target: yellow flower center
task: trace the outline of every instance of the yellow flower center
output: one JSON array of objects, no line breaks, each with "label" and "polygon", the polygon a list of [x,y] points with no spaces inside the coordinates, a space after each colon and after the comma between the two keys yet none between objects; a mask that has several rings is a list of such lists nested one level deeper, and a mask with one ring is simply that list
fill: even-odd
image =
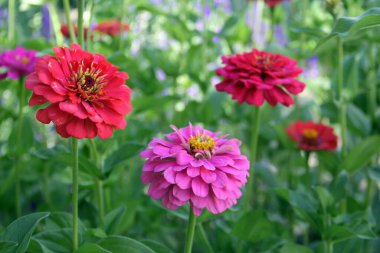
[{"label": "yellow flower center", "polygon": [[195,136],[191,136],[188,141],[188,142],[190,146],[191,150],[212,150],[216,143],[214,139],[211,137],[207,135],[203,134],[199,135],[199,134]]},{"label": "yellow flower center", "polygon": [[31,60],[27,57],[22,57],[21,59],[21,63],[24,64],[24,65],[29,63],[30,61]]},{"label": "yellow flower center", "polygon": [[105,80],[103,79],[107,76],[105,75],[101,75],[101,70],[99,70],[91,66],[91,68],[87,68],[84,72],[82,67],[80,68],[79,73],[75,73],[73,77],[74,81],[77,83],[77,88],[80,96],[84,99],[90,101],[97,97],[98,95],[102,95],[103,93],[103,88],[106,84]]},{"label": "yellow flower center", "polygon": [[318,137],[318,133],[317,130],[313,129],[306,129],[304,130],[303,131],[303,136],[308,139],[315,139]]}]

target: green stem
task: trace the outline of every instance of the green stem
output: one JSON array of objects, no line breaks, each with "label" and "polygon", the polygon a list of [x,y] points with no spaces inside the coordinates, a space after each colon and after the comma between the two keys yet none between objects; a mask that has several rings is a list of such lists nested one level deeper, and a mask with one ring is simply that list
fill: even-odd
[{"label": "green stem", "polygon": [[123,39],[122,37],[124,30],[122,23],[123,25],[123,16],[125,15],[126,11],[126,0],[123,0],[122,2],[121,11],[120,20],[119,18],[120,22],[120,34],[118,40],[119,38],[118,43],[118,47],[119,51],[122,51],[123,49]]},{"label": "green stem", "polygon": [[214,252],[206,234],[202,224],[201,222],[198,223],[198,227],[200,234],[200,235],[204,244],[207,249],[207,252],[210,253],[214,253]]},{"label": "green stem", "polygon": [[374,190],[375,185],[372,179],[369,174],[369,171],[367,171],[367,183],[366,200],[366,206],[368,210],[371,208],[372,199],[373,193],[375,189]]},{"label": "green stem", "polygon": [[77,43],[76,37],[75,35],[75,31],[72,23],[70,17],[70,4],[69,0],[63,0],[64,9],[66,18],[66,20],[69,30],[70,38],[71,42]]},{"label": "green stem", "polygon": [[330,240],[328,240],[325,242],[326,244],[325,248],[326,246],[326,253],[333,253],[333,242]]},{"label": "green stem", "polygon": [[370,68],[369,66],[369,72],[367,84],[368,84],[367,95],[367,102],[368,112],[371,119],[373,120],[375,119],[375,115],[377,104],[377,85],[376,74],[377,72],[375,55],[374,54],[376,53],[374,49],[375,47],[373,43],[369,43],[369,52],[368,56]]},{"label": "green stem", "polygon": [[84,31],[83,22],[84,4],[84,0],[78,0],[78,35],[78,42],[81,47],[84,48]]},{"label": "green stem", "polygon": [[337,79],[337,90],[339,106],[339,115],[341,132],[342,150],[342,156],[344,157],[346,153],[346,143],[347,145],[346,139],[347,135],[346,130],[346,109],[343,98],[343,93],[342,95],[343,89],[343,58],[344,60],[343,44],[342,39],[338,37],[337,41],[338,53],[338,68]]},{"label": "green stem", "polygon": [[[251,135],[251,147],[250,154],[251,166],[250,177],[249,175],[246,191],[245,203],[245,207],[246,209],[250,207],[254,196],[253,191],[254,191],[253,186],[254,180],[256,179],[254,176],[254,165],[256,161],[257,149],[259,132],[260,122],[260,107],[254,107],[252,121],[252,125],[253,127]],[[257,188],[257,186],[255,183],[255,188]]]},{"label": "green stem", "polygon": [[275,22],[275,9],[276,9],[275,7],[271,7],[270,10],[270,33],[268,39],[268,45],[269,45],[273,42],[274,38]]},{"label": "green stem", "polygon": [[305,151],[305,173],[306,177],[305,184],[307,186],[311,186],[312,184],[312,180],[311,169],[309,165],[310,152],[309,151]]},{"label": "green stem", "polygon": [[55,37],[56,43],[58,45],[62,45],[63,43],[63,36],[60,31],[60,27],[61,27],[59,16],[54,1],[48,1],[48,5],[50,13],[50,17],[52,22],[52,25]]},{"label": "green stem", "polygon": [[16,25],[15,27],[16,21],[16,0],[9,0],[8,5],[8,43],[9,47],[13,47],[12,46],[15,41],[15,33]]},{"label": "green stem", "polygon": [[23,116],[23,110],[25,102],[25,96],[24,77],[19,78],[19,95],[20,93],[19,102],[19,111],[17,121],[16,137],[17,145],[17,158],[15,170],[15,180],[16,194],[15,199],[16,203],[16,213],[17,217],[21,217],[21,198],[20,193],[21,195],[20,173],[20,163],[22,159],[21,154],[21,138],[22,134]]},{"label": "green stem", "polygon": [[72,170],[72,205],[73,227],[73,250],[75,251],[78,247],[78,174],[79,170],[78,161],[78,140],[74,138],[71,139],[72,143],[72,157],[73,161]]},{"label": "green stem", "polygon": [[[100,227],[104,227],[104,200],[103,185],[103,181],[96,177],[94,179],[96,197],[98,208],[99,221]],[[101,164],[96,146],[94,139],[90,139],[90,147],[93,158],[98,169],[101,171]]]},{"label": "green stem", "polygon": [[191,206],[190,205],[189,211],[189,215],[187,227],[187,231],[185,245],[184,253],[191,253],[192,251],[192,249],[194,234],[196,222],[196,218],[192,210]]},{"label": "green stem", "polygon": [[87,23],[88,30],[87,28],[86,42],[88,51],[93,51],[93,47],[91,38],[93,34],[92,35],[91,24],[92,20],[94,11],[95,3],[94,5],[94,0],[90,0],[88,4],[89,12],[88,25]]}]

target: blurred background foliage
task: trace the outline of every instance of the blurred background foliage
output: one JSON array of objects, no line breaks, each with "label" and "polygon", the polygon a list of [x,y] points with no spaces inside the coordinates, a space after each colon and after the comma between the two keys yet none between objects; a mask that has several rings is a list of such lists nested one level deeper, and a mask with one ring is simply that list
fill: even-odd
[{"label": "blurred background foliage", "polygon": [[[380,140],[379,107],[371,105],[371,95],[379,102],[379,29],[375,26],[344,37],[344,86],[343,97],[347,106],[348,144],[348,155],[343,159],[340,152],[322,152],[312,155],[310,162],[314,181],[312,185],[305,185],[305,157],[289,139],[284,130],[291,122],[298,120],[312,120],[332,125],[339,135],[337,88],[337,52],[335,40],[330,40],[316,49],[318,43],[330,33],[339,17],[357,17],[370,8],[380,7],[379,0],[289,0],[276,7],[274,14],[274,39],[270,44],[271,10],[261,1],[227,0],[178,1],[168,0],[114,0],[110,1],[88,0],[86,4],[85,20],[87,28],[107,19],[120,19],[130,25],[130,30],[117,37],[95,35],[86,45],[89,51],[103,54],[114,64],[130,74],[127,84],[133,89],[133,112],[127,117],[128,123],[126,130],[115,132],[112,138],[105,141],[95,140],[103,162],[95,162],[88,139],[80,142],[80,212],[82,242],[93,242],[109,235],[124,235],[142,242],[156,252],[180,252],[185,237],[186,207],[173,211],[168,211],[144,193],[145,189],[140,180],[142,162],[138,154],[151,138],[169,132],[170,123],[182,128],[189,122],[242,139],[242,153],[249,154],[253,106],[240,105],[226,94],[216,92],[214,86],[219,80],[214,71],[221,63],[221,56],[250,50],[254,48],[283,54],[298,60],[304,71],[301,78],[307,86],[292,108],[263,106],[255,183],[255,209],[243,213],[240,204],[218,217],[205,212],[200,219],[214,252],[282,252],[326,252],[321,240],[328,238],[334,243],[334,252],[378,252],[380,228],[380,199],[379,194],[380,170],[378,159]],[[25,107],[25,117],[22,136],[22,214],[47,211],[52,212],[36,229],[27,252],[70,252],[70,205],[70,183],[71,177],[68,141],[57,136],[52,125],[45,126],[35,121],[35,109]],[[51,20],[67,23],[64,16],[62,0],[17,0],[17,45],[40,51],[38,55],[51,54],[53,45],[68,45],[68,41],[59,33],[60,24]],[[0,92],[0,232],[15,218],[12,165],[16,156],[14,127],[18,109],[17,81],[1,80]],[[99,223],[93,194],[94,178],[100,179],[104,184],[106,213],[104,230],[96,228]],[[7,1],[0,0],[0,51],[7,49]],[[212,252],[197,230],[193,252]],[[76,1],[71,0],[71,21],[76,22]]]}]

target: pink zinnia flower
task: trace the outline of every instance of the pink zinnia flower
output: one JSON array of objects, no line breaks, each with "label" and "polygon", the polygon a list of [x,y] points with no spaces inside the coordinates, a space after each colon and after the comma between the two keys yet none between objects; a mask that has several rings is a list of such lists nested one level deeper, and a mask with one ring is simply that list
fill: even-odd
[{"label": "pink zinnia flower", "polygon": [[296,60],[287,57],[279,54],[270,53],[254,49],[250,52],[241,54],[221,57],[225,66],[216,70],[216,74],[223,77],[223,81],[216,85],[216,90],[226,92],[232,95],[232,98],[238,100],[239,104],[245,102],[257,106],[261,106],[266,100],[270,105],[274,106],[278,103],[289,106],[295,103],[289,94],[299,94],[304,90],[305,84],[295,79],[303,70],[297,64]]},{"label": "pink zinnia flower", "polygon": [[323,150],[327,150],[331,151],[337,149],[338,138],[335,134],[333,129],[326,125],[319,123],[315,123],[311,121],[301,122],[303,121],[298,121],[291,124],[286,130],[287,133],[290,137],[297,145],[301,149],[309,151]]},{"label": "pink zinnia flower", "polygon": [[270,7],[274,7],[283,2],[285,0],[265,0],[265,3]]},{"label": "pink zinnia flower", "polygon": [[218,137],[219,133],[212,132],[190,124],[188,127],[178,129],[172,125],[174,132],[166,135],[167,140],[155,138],[149,144],[149,148],[141,153],[141,157],[148,159],[143,167],[142,182],[149,185],[148,194],[154,199],[158,199],[162,198],[162,202],[165,207],[174,210],[183,205],[185,205],[188,201],[195,215],[200,216],[203,207],[215,214],[220,213],[237,203],[237,199],[242,195],[240,188],[246,183],[249,172],[249,162],[245,156],[240,153],[240,141],[236,139],[226,139],[226,135]]},{"label": "pink zinnia flower", "polygon": [[36,55],[37,51],[31,50],[27,50],[21,47],[17,47],[16,49],[3,51],[0,55],[0,68],[4,68],[6,72],[4,73],[0,73],[0,79],[10,78],[16,80],[33,72],[37,59]]},{"label": "pink zinnia flower", "polygon": [[35,71],[27,77],[26,84],[26,88],[32,90],[33,94],[29,101],[29,106],[40,105],[48,103],[47,107],[38,111],[36,117],[41,122],[47,124],[54,122],[57,131],[61,136],[66,138],[71,136],[77,138],[93,138],[98,135],[102,139],[109,138],[112,134],[114,129],[124,129],[126,125],[126,121],[124,115],[130,112],[132,108],[130,101],[130,97],[131,91],[125,82],[128,78],[127,72],[119,72],[117,67],[108,62],[104,56],[99,54],[92,54],[83,50],[79,45],[72,44],[71,48],[59,47],[54,47],[55,57],[47,55],[42,57],[37,61]]}]

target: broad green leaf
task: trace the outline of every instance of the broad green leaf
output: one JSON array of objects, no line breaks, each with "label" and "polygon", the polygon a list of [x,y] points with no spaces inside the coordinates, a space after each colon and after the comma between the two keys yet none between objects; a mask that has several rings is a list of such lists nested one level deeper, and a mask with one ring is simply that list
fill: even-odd
[{"label": "broad green leaf", "polygon": [[112,253],[111,251],[107,250],[96,244],[92,243],[86,243],[75,251],[73,252],[76,253]]},{"label": "broad green leaf", "polygon": [[0,252],[5,253],[13,252],[13,248],[14,250],[17,246],[17,243],[16,242],[8,241],[0,241]]},{"label": "broad green leaf", "polygon": [[361,168],[370,162],[374,155],[378,154],[380,151],[380,136],[371,136],[351,149],[344,159],[341,165],[341,168],[348,171],[352,173]]},{"label": "broad green leaf", "polygon": [[280,250],[280,253],[313,253],[313,251],[307,247],[300,245],[292,243],[288,243],[284,245],[283,246]]},{"label": "broad green leaf", "polygon": [[0,240],[8,241],[12,241],[18,243],[17,247],[10,251],[12,253],[23,253],[27,250],[29,243],[30,239],[35,228],[40,221],[45,218],[49,216],[49,213],[45,212],[35,213],[24,216],[16,220],[9,225],[4,232],[0,237]]},{"label": "broad green leaf", "polygon": [[363,135],[363,136],[367,136],[371,131],[371,122],[368,116],[357,107],[356,106],[352,104],[348,104],[347,107],[347,111],[346,113],[349,125],[352,128]]},{"label": "broad green leaf", "polygon": [[322,210],[326,211],[330,206],[334,204],[334,199],[333,197],[328,190],[321,186],[318,186],[314,189],[317,195],[319,200],[322,207]]},{"label": "broad green leaf", "polygon": [[372,8],[367,11],[361,15],[357,17],[345,17],[339,18],[336,22],[334,27],[331,33],[326,37],[319,41],[317,48],[321,46],[333,38],[338,37],[344,37],[346,38],[350,36],[354,35],[358,32],[366,29],[375,27],[380,26],[380,8]]},{"label": "broad green leaf", "polygon": [[145,239],[145,240],[140,241],[152,249],[156,253],[173,253],[173,251],[169,249],[164,245],[156,241],[150,240]]},{"label": "broad green leaf", "polygon": [[103,173],[107,177],[113,169],[118,166],[123,162],[132,157],[137,156],[144,147],[142,144],[134,142],[126,142],[126,143],[118,147],[118,149],[109,156],[106,159],[104,164]]},{"label": "broad green leaf", "polygon": [[140,242],[137,241],[133,239],[121,236],[111,236],[99,242],[99,245],[103,248],[112,252],[113,253],[127,253],[125,252],[132,253],[155,253],[154,251]]},{"label": "broad green leaf", "polygon": [[113,234],[117,233],[117,231],[118,227],[123,219],[124,214],[125,216],[126,211],[125,206],[122,206],[118,208],[113,210],[104,217],[105,229],[106,233],[109,234]]},{"label": "broad green leaf", "polygon": [[[84,156],[79,156],[79,167],[80,171],[85,173],[93,177],[101,178],[102,176],[101,172],[96,166],[94,163]],[[72,164],[72,155],[70,154],[62,154],[58,156],[57,155],[56,159],[71,167]]]},{"label": "broad green leaf", "polygon": [[60,229],[50,230],[44,231],[33,236],[34,241],[35,240],[45,248],[53,252],[58,253],[68,253],[72,252],[72,228],[62,228],[64,229]]}]

